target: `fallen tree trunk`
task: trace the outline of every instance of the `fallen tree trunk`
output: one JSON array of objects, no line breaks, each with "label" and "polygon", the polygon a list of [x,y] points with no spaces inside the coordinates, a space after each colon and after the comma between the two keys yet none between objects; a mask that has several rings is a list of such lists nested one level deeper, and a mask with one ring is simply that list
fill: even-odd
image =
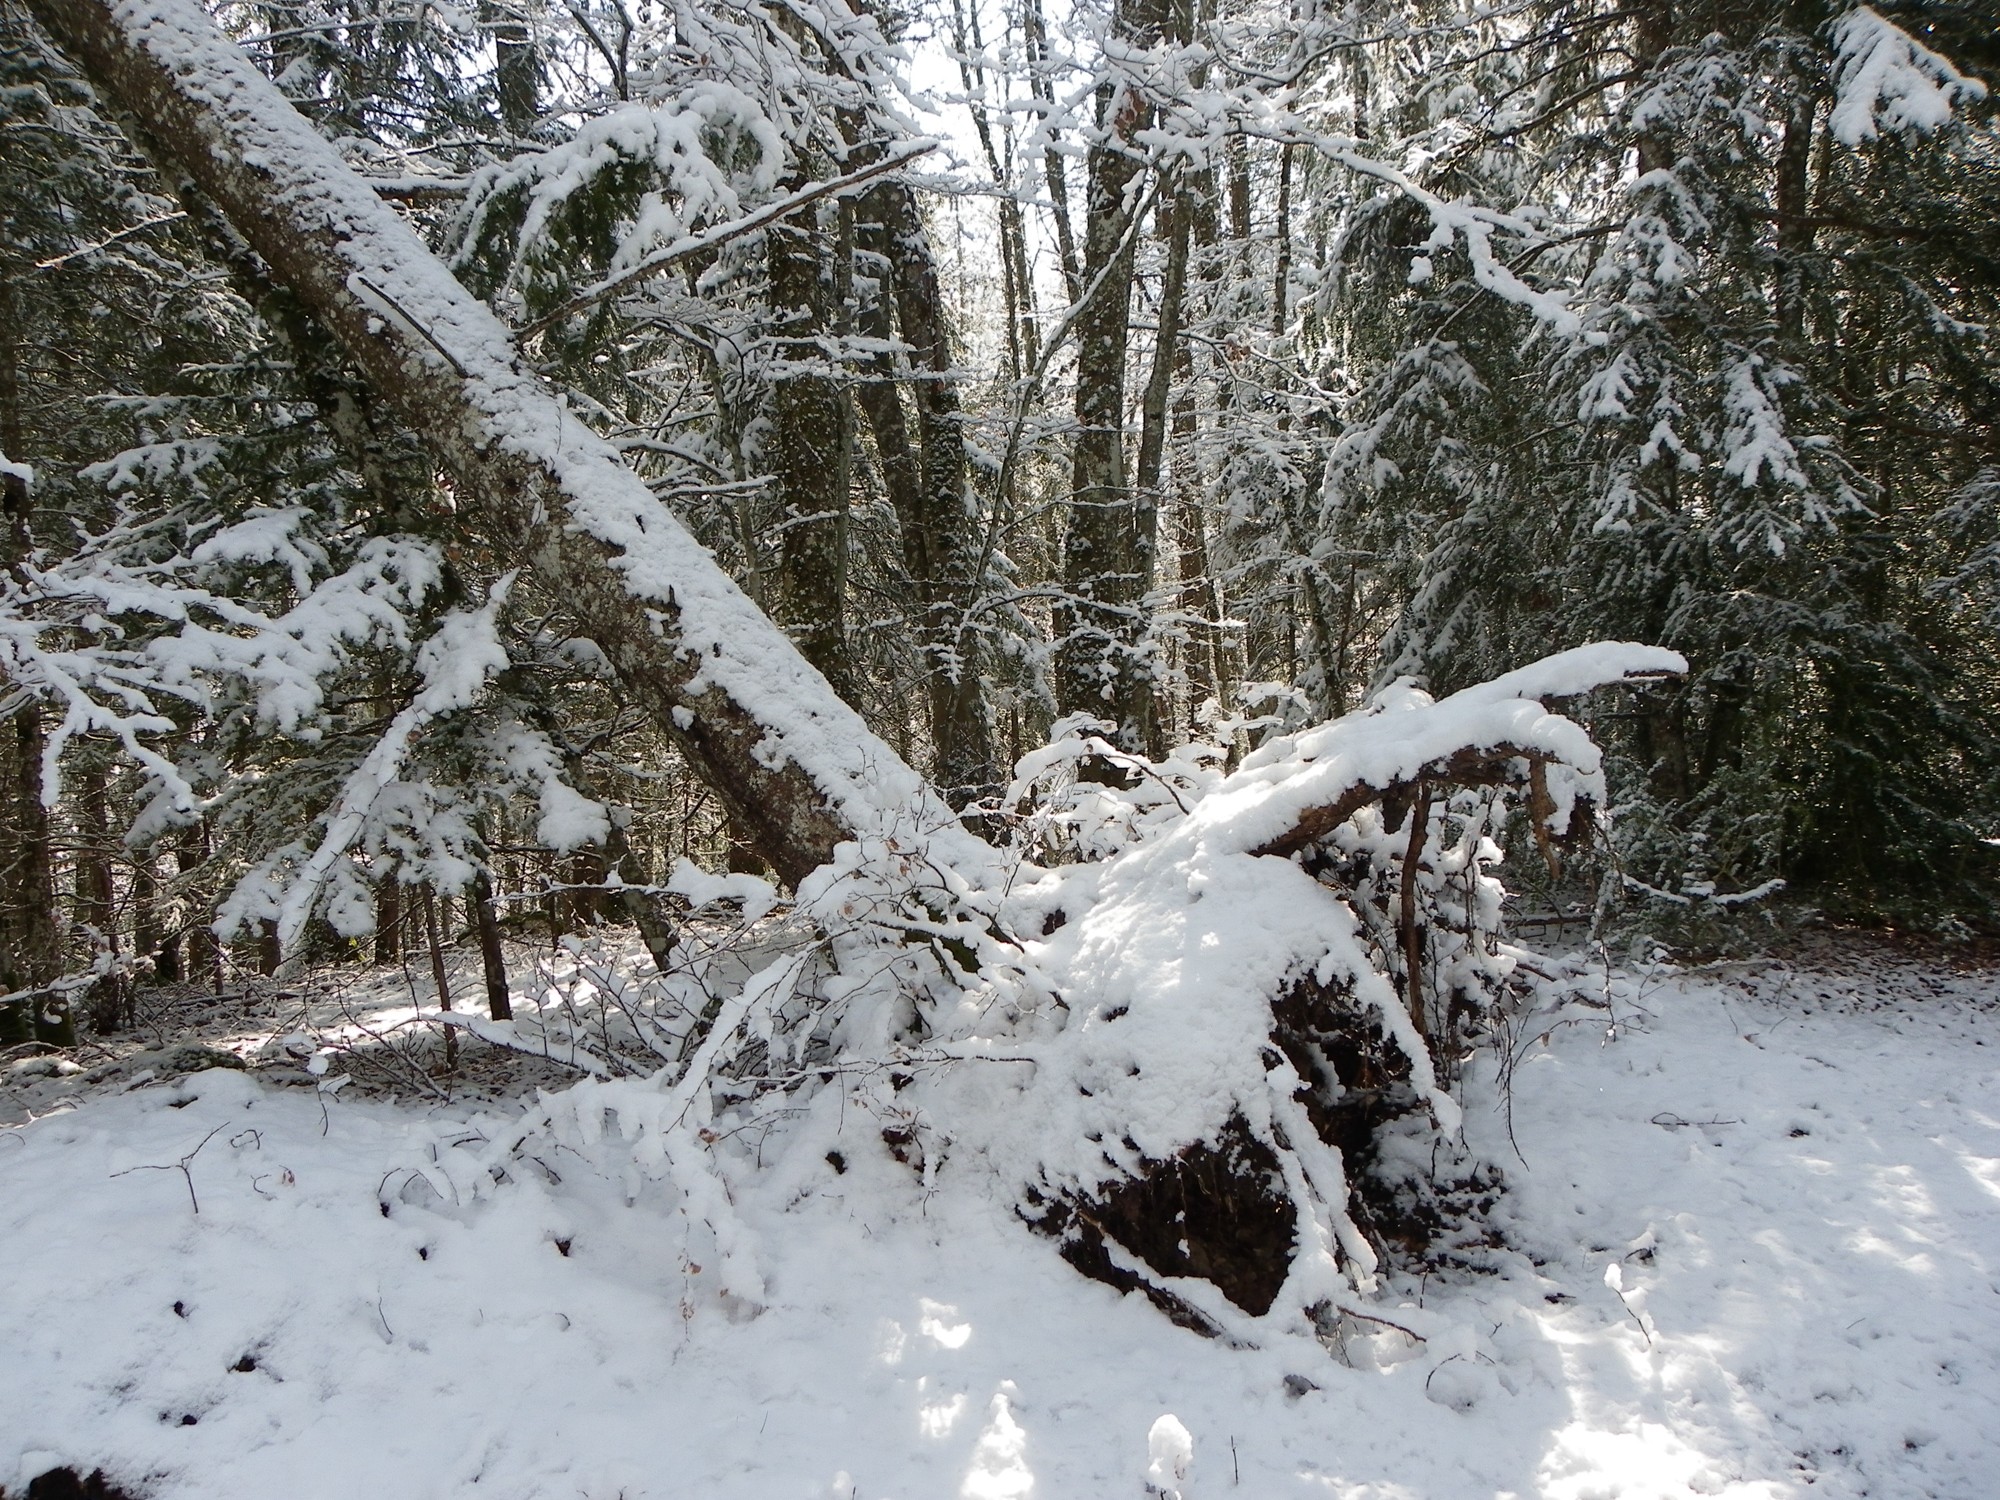
[{"label": "fallen tree trunk", "polygon": [[979,851],[942,801],[836,694],[607,445],[521,365],[506,328],[431,255],[412,229],[359,178],[192,0],[30,0],[34,16],[132,126],[164,173],[201,194],[330,333],[398,417],[418,434],[458,482],[457,497],[506,562],[533,567],[565,605],[569,628],[604,651],[630,700],[672,738],[780,877],[794,884],[821,864],[843,838],[892,832],[948,837],[975,861]]}]

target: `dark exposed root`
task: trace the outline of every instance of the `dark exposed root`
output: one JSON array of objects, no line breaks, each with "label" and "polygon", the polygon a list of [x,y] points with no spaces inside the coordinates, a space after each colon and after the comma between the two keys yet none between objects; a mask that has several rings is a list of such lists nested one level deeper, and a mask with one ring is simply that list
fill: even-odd
[{"label": "dark exposed root", "polygon": [[61,1467],[46,1472],[30,1481],[27,1490],[27,1500],[136,1500],[129,1493],[109,1481],[102,1469],[95,1469],[85,1478],[80,1478],[73,1468]]},{"label": "dark exposed root", "polygon": [[[1378,1016],[1355,1002],[1347,985],[1322,985],[1307,977],[1273,1006],[1273,1038],[1305,1085],[1301,1101],[1316,1132],[1340,1153],[1350,1183],[1346,1210],[1387,1267],[1408,1269],[1472,1262],[1493,1237],[1481,1227],[1501,1181],[1497,1169],[1464,1160],[1439,1139],[1424,1102],[1410,1082],[1411,1062],[1383,1035]],[[1298,1220],[1276,1153],[1236,1116],[1216,1136],[1104,1187],[1088,1199],[1032,1200],[1031,1224],[1061,1241],[1061,1253],[1079,1272],[1124,1291],[1140,1290],[1175,1322],[1208,1335],[1218,1331],[1208,1317],[1128,1266],[1136,1258],[1160,1279],[1197,1278],[1210,1282],[1233,1304],[1254,1317],[1269,1312],[1291,1269]]]},{"label": "dark exposed root", "polygon": [[1295,1243],[1295,1220],[1277,1157],[1239,1118],[1226,1124],[1215,1143],[1200,1142],[1169,1161],[1149,1164],[1141,1175],[1111,1183],[1089,1202],[1064,1201],[1050,1206],[1035,1227],[1061,1238],[1063,1257],[1084,1274],[1123,1290],[1141,1289],[1176,1322],[1208,1334],[1216,1331],[1206,1317],[1117,1263],[1105,1242],[1111,1241],[1163,1278],[1196,1278],[1210,1281],[1233,1303],[1254,1316],[1268,1312],[1288,1273]]}]

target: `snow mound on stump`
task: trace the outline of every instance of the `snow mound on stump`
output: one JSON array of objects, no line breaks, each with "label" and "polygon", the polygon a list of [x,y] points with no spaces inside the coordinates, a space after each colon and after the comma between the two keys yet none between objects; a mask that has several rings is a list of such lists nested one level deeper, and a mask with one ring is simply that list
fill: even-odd
[{"label": "snow mound on stump", "polygon": [[[1415,1114],[1434,1137],[1456,1135],[1460,1111],[1441,1082],[1406,981],[1395,974],[1400,955],[1355,889],[1357,861],[1410,843],[1379,809],[1424,788],[1534,789],[1538,818],[1562,831],[1580,803],[1603,801],[1600,755],[1583,729],[1539,700],[1681,670],[1673,652],[1603,644],[1570,652],[1440,702],[1401,682],[1360,713],[1267,745],[1193,801],[1184,817],[1144,828],[1135,845],[1104,861],[1060,868],[1017,887],[1004,912],[1024,951],[1050,1000],[1026,1023],[967,1035],[1032,1067],[997,1086],[992,1073],[957,1072],[940,1081],[934,1111],[957,1141],[977,1145],[1025,1187],[1025,1214],[1063,1239],[1075,1264],[1117,1285],[1141,1287],[1188,1320],[1224,1329],[1266,1315],[1294,1322],[1351,1287],[1371,1285],[1379,1256],[1354,1216],[1338,1111],[1363,1091],[1380,1097],[1372,1123]],[[1426,819],[1409,888],[1419,928],[1429,923],[1462,814],[1425,800],[1402,814]],[[1459,991],[1498,986],[1511,966],[1487,933],[1458,933]],[[1476,886],[1500,851],[1476,829],[1458,874]],[[996,1014],[992,993],[972,993],[968,1013]],[[1461,903],[1497,918],[1497,901]]]}]

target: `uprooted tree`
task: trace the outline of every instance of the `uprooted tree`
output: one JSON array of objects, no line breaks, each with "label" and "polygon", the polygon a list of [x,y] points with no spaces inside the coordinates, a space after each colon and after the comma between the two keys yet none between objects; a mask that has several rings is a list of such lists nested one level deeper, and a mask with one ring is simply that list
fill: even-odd
[{"label": "uprooted tree", "polygon": [[[1682,670],[1674,654],[1637,646],[1584,647],[1438,703],[1402,684],[1344,720],[1269,741],[1225,774],[1217,754],[1144,761],[1085,727],[1022,766],[1008,799],[1019,833],[1006,848],[968,831],[945,800],[868,728],[618,457],[525,369],[508,334],[190,0],[35,0],[36,14],[216,234],[232,239],[238,272],[305,310],[454,479],[457,499],[512,569],[533,572],[566,611],[565,629],[600,649],[625,697],[673,741],[785,884],[810,941],[694,1009],[668,1068],[637,1089],[610,1079],[543,1102],[519,1129],[426,1167],[442,1192],[489,1191],[527,1130],[550,1129],[595,1145],[611,1110],[634,1161],[693,1183],[714,1115],[757,1095],[740,1081],[721,1095],[709,1085],[733,1068],[810,1113],[814,1096],[859,1104],[897,1154],[928,1173],[950,1158],[983,1158],[1019,1191],[1023,1215],[1062,1240],[1071,1261],[1210,1329],[1310,1318],[1371,1277],[1383,1246],[1425,1238],[1427,1226],[1353,1190],[1363,1170],[1391,1183],[1414,1144],[1457,1129],[1445,1062],[1506,979],[1493,866],[1506,802],[1516,793],[1541,844],[1583,826],[1602,793],[1598,755],[1584,731],[1541,701]],[[504,577],[484,608],[454,613],[418,703],[382,754],[476,696],[500,649],[489,628]],[[277,936],[296,942],[360,813],[346,804],[290,878]],[[167,761],[144,757],[127,717],[119,729],[168,804],[191,798]],[[64,711],[90,721],[92,682],[67,682]],[[688,1188],[699,1212],[726,1216],[726,1203]]]}]

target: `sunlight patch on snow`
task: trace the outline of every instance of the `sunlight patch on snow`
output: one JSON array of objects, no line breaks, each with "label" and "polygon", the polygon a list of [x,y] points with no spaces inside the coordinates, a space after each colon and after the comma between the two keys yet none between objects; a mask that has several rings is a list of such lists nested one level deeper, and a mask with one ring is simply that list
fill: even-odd
[{"label": "sunlight patch on snow", "polygon": [[[1427,1500],[1420,1492],[1399,1484],[1390,1483],[1352,1482],[1339,1476],[1302,1469],[1296,1476],[1301,1483],[1322,1491],[1336,1500]],[[1510,1494],[1503,1492],[1495,1495],[1494,1500],[1516,1500]]]},{"label": "sunlight patch on snow", "polygon": [[957,1307],[920,1298],[922,1313],[918,1332],[941,1348],[955,1350],[963,1347],[971,1337],[972,1329],[970,1322],[950,1322],[958,1313]]},{"label": "sunlight patch on snow", "polygon": [[883,1319],[878,1326],[876,1346],[878,1361],[884,1365],[893,1366],[900,1364],[908,1348],[909,1336],[901,1324],[891,1319]]},{"label": "sunlight patch on snow", "polygon": [[1549,1500],[1678,1500],[1694,1489],[1696,1493],[1726,1493],[1736,1500],[1776,1493],[1765,1485],[1734,1485],[1697,1490],[1691,1481],[1708,1468],[1702,1454],[1686,1445],[1667,1426],[1645,1421],[1626,1431],[1609,1431],[1578,1421],[1558,1432],[1542,1467],[1539,1494]]},{"label": "sunlight patch on snow", "polygon": [[1961,1154],[1958,1159],[1966,1171],[1988,1194],[2000,1199],[2000,1158],[1988,1158],[1970,1154]]},{"label": "sunlight patch on snow", "polygon": [[960,1489],[963,1500],[1024,1500],[1034,1489],[1034,1476],[1026,1461],[1027,1432],[1014,1418],[1006,1387],[1009,1382],[993,1397],[988,1424],[973,1450],[971,1466]]},{"label": "sunlight patch on snow", "polygon": [[1897,1265],[1901,1270],[1928,1277],[1935,1272],[1935,1264],[1927,1253],[1919,1251],[1912,1254],[1882,1236],[1872,1228],[1864,1226],[1851,1236],[1848,1243],[1857,1253],[1878,1257]]},{"label": "sunlight patch on snow", "polygon": [[933,1439],[942,1439],[951,1433],[969,1406],[969,1397],[962,1392],[940,1401],[926,1404],[919,1409],[919,1426],[924,1436]]}]

